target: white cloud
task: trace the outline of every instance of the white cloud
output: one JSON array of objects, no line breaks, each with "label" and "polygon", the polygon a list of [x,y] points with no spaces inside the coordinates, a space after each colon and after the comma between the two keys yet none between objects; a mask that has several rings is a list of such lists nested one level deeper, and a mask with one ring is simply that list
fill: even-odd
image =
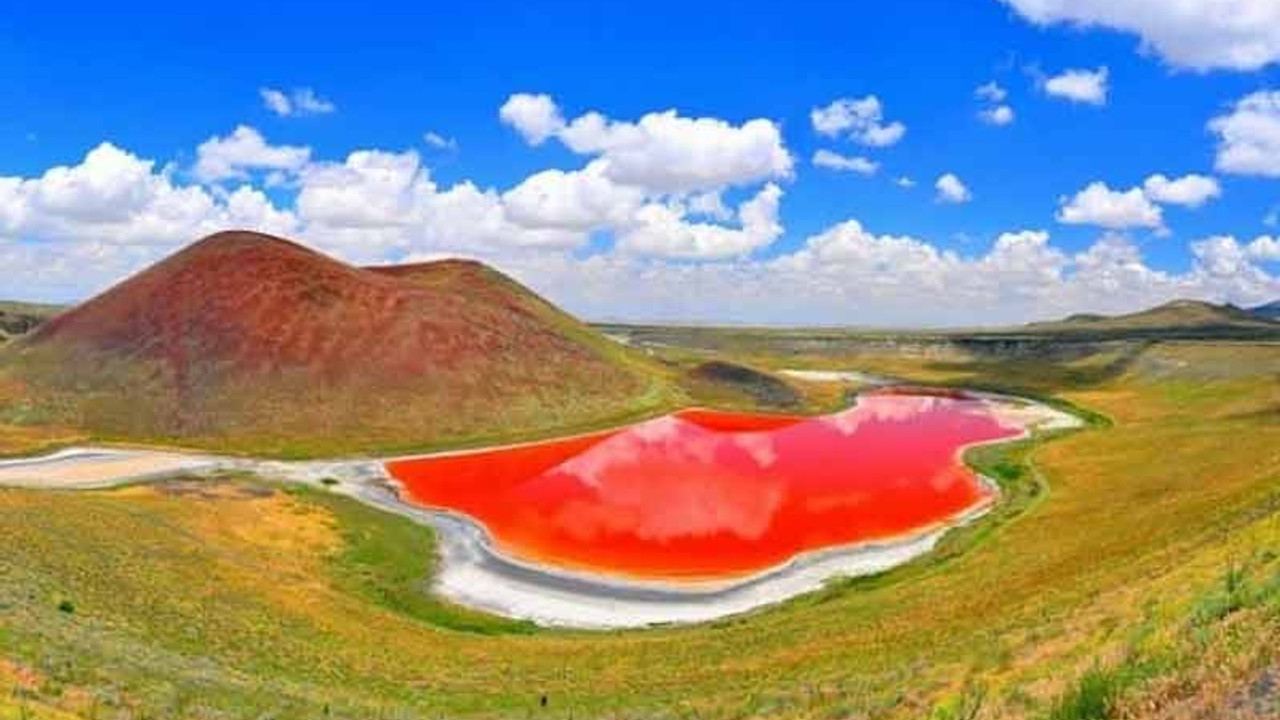
[{"label": "white cloud", "polygon": [[0,237],[57,242],[89,242],[120,245],[177,245],[218,227],[245,226],[286,232],[295,226],[292,215],[275,210],[260,191],[244,186],[229,194],[212,194],[197,186],[178,186],[169,167],[157,170],[153,161],[143,159],[106,142],[89,151],[78,165],[53,167],[37,178],[0,177]]},{"label": "white cloud", "polygon": [[880,164],[862,156],[847,156],[824,149],[818,149],[812,159],[813,165],[833,170],[854,172],[863,175],[872,175],[876,173]]},{"label": "white cloud", "polygon": [[1045,93],[1079,103],[1101,106],[1107,103],[1109,70],[1105,66],[1095,70],[1075,69],[1067,70],[1057,75],[1044,78],[1041,86]]},{"label": "white cloud", "polygon": [[1000,105],[983,109],[978,112],[978,117],[986,123],[997,126],[1005,126],[1011,124],[1015,119],[1015,114],[1012,108],[1007,105]]},{"label": "white cloud", "polygon": [[1161,174],[1153,174],[1146,179],[1142,186],[1123,190],[1113,190],[1104,182],[1094,181],[1070,198],[1063,198],[1056,218],[1062,223],[1092,225],[1113,230],[1136,228],[1149,228],[1164,233],[1163,210],[1159,205],[1177,205],[1189,208],[1196,208],[1221,195],[1221,187],[1215,178],[1191,173],[1175,180]]},{"label": "white cloud", "polygon": [[975,89],[975,97],[993,104],[1002,104],[1007,97],[1007,91],[995,81],[991,81],[982,85]]},{"label": "white cloud", "polygon": [[1244,247],[1246,254],[1251,260],[1269,262],[1280,262],[1280,238],[1264,235],[1256,238]]},{"label": "white cloud", "polygon": [[1163,228],[1162,210],[1149,199],[1142,188],[1133,188],[1126,191],[1112,190],[1103,182],[1092,182],[1070,199],[1065,199],[1057,214],[1058,221],[1067,224],[1080,224],[1093,225],[1114,230],[1133,228]]},{"label": "white cloud", "polygon": [[972,199],[971,192],[958,176],[952,173],[946,173],[938,177],[935,183],[936,195],[936,200],[943,203],[956,204],[966,203]]},{"label": "white cloud", "polygon": [[687,222],[687,209],[679,204],[650,203],[636,212],[634,225],[621,231],[617,245],[624,252],[675,258],[696,259],[720,259],[741,256],[770,244],[782,234],[782,228],[778,221],[778,205],[783,192],[776,184],[767,183],[757,195],[741,204],[737,214],[741,227],[733,228],[716,224]]},{"label": "white cloud", "polygon": [[1170,179],[1162,174],[1156,174],[1147,178],[1143,185],[1145,195],[1154,202],[1179,205],[1192,208],[1200,207],[1210,200],[1221,196],[1221,187],[1215,178],[1192,173],[1177,179]]},{"label": "white cloud", "polygon": [[[440,187],[416,151],[359,150],[337,161],[311,161],[287,172],[297,198],[277,206],[259,187],[270,180],[242,159],[227,163],[254,182],[236,187],[183,185],[182,174],[106,143],[94,149],[81,162],[30,177],[0,177],[0,262],[9,272],[0,277],[0,294],[59,299],[81,297],[204,234],[229,227],[246,227],[291,236],[356,263],[399,262],[457,254],[484,259],[528,282],[552,299],[591,317],[880,325],[997,323],[1056,316],[1083,311],[1124,311],[1181,296],[1254,303],[1280,296],[1280,285],[1267,268],[1280,260],[1280,240],[1267,235],[1246,243],[1227,236],[1203,239],[1193,246],[1193,267],[1177,274],[1148,267],[1136,245],[1121,235],[1107,234],[1083,252],[1072,254],[1054,246],[1047,231],[1029,228],[1000,234],[974,256],[961,255],[916,236],[874,233],[852,218],[818,232],[791,250],[777,250],[783,190],[767,176],[756,189],[735,187],[729,179],[707,189],[661,191],[612,176],[616,145],[603,140],[621,123],[602,119],[605,129],[595,139],[582,168],[538,172],[504,191],[467,182]],[[1189,205],[1205,194],[1203,182],[1153,176],[1136,192],[1159,212],[1147,193]],[[608,242],[581,252],[597,234]],[[935,302],[944,291],[950,302]]]},{"label": "white cloud", "polygon": [[1280,60],[1280,3],[1267,0],[1002,0],[1031,22],[1041,25],[1064,23],[1085,27],[1103,27],[1136,34],[1141,38],[1143,50],[1157,54],[1174,67],[1203,71],[1216,69],[1255,70]]},{"label": "white cloud", "polygon": [[323,114],[334,112],[337,107],[330,101],[320,97],[310,88],[295,89],[292,97],[295,113],[300,115]]},{"label": "white cloud", "polygon": [[883,110],[880,100],[873,94],[860,99],[841,98],[824,107],[812,109],[810,115],[812,126],[820,135],[835,138],[843,135],[860,144],[873,147],[884,147],[893,145],[900,141],[907,131],[906,125],[898,121],[885,123]]},{"label": "white cloud", "polygon": [[975,97],[984,102],[985,106],[980,109],[977,114],[980,120],[988,124],[996,126],[1006,126],[1015,121],[1015,113],[1012,107],[1005,102],[1009,93],[995,81],[991,81],[976,88],[974,93]]},{"label": "white cloud", "polygon": [[502,195],[503,204],[512,219],[525,227],[554,228],[583,232],[609,227],[626,226],[643,204],[646,196],[639,188],[617,184],[605,176],[606,162],[597,159],[583,169],[569,172],[553,169],[535,173]]},{"label": "white cloud", "polygon": [[351,153],[343,163],[323,162],[310,165],[302,172],[296,203],[301,216],[311,223],[318,223],[334,228],[384,228],[390,226],[406,226],[419,221],[417,214],[421,200],[434,194],[436,189],[421,165],[417,152],[392,153],[383,151],[364,150]]},{"label": "white cloud", "polygon": [[287,95],[283,92],[275,89],[267,88],[261,88],[259,92],[266,108],[275,114],[281,116],[286,116],[290,114],[292,110],[292,105]]},{"label": "white cloud", "polygon": [[895,180],[895,184],[905,189],[909,189],[915,187],[916,181],[910,177],[906,176],[900,176]]},{"label": "white cloud", "polygon": [[[847,220],[808,238],[800,250],[769,260],[743,260],[709,264],[680,264],[608,254],[581,259],[539,257],[507,266],[518,276],[580,313],[647,320],[727,321],[857,325],[994,324],[1061,317],[1076,312],[1128,312],[1183,296],[1250,305],[1280,295],[1280,282],[1259,267],[1245,250],[1236,263],[1221,262],[1222,249],[1202,247],[1191,270],[1177,275],[1148,267],[1138,247],[1122,235],[1106,234],[1081,253],[1071,254],[1055,248],[1044,230],[1026,230],[1000,234],[985,253],[973,258],[962,257],[917,237],[874,234],[855,220]],[[949,301],[940,305],[935,299],[944,291]]]},{"label": "white cloud", "polygon": [[[516,94],[501,107],[499,116],[533,145],[554,137],[575,153],[594,158],[582,169],[567,171],[555,169],[537,173],[500,196],[503,217],[522,228],[561,233],[582,242],[591,232],[608,231],[616,238],[616,247],[629,254],[705,260],[741,256],[771,243],[783,232],[777,217],[781,189],[771,181],[792,177],[794,161],[775,122],[759,118],[736,125],[717,118],[686,118],[671,110],[645,114],[635,122],[613,119],[592,111],[566,122],[558,105],[547,95]],[[751,185],[767,182],[755,195],[732,211],[723,203],[723,192],[734,187]]]},{"label": "white cloud", "polygon": [[0,278],[0,288],[9,295],[60,300],[75,299],[118,280],[196,238],[232,226],[288,235],[295,233],[298,224],[292,212],[275,208],[260,190],[244,185],[229,193],[178,184],[171,167],[161,167],[107,142],[89,151],[77,165],[52,167],[37,177],[0,177],[0,262],[8,271],[10,285]]},{"label": "white cloud", "polygon": [[1249,243],[1242,243],[1229,236],[1212,236],[1191,244],[1191,250],[1195,259],[1194,272],[1199,283],[1223,296],[1235,299],[1243,299],[1242,305],[1249,305],[1274,300],[1277,295],[1277,280],[1258,264],[1262,262],[1273,262],[1280,258],[1280,244],[1272,237],[1262,236]]},{"label": "white cloud", "polygon": [[566,248],[582,245],[594,231],[610,233],[618,250],[634,255],[710,260],[740,256],[771,243],[783,232],[777,218],[781,188],[770,182],[731,212],[721,197],[727,188],[773,177],[790,177],[792,162],[775,125],[768,121],[749,121],[738,127],[713,118],[687,119],[671,111],[645,115],[636,123],[614,121],[592,112],[567,123],[560,120],[560,111],[546,96],[512,96],[500,114],[532,143],[555,137],[576,153],[596,155],[585,167],[575,170],[552,169],[535,173],[505,192],[480,190],[467,182],[448,190],[437,189],[417,153],[356,152],[343,163],[315,163],[302,170],[297,205],[306,227],[330,245],[343,248],[362,235],[373,238],[366,250],[388,253],[434,254],[454,248],[476,252],[499,252],[516,248]]},{"label": "white cloud", "polygon": [[724,203],[721,191],[709,191],[691,196],[687,204],[689,214],[724,221],[730,220],[734,215]]},{"label": "white cloud", "polygon": [[1260,91],[1246,96],[1235,103],[1230,113],[1213,119],[1208,123],[1209,130],[1219,137],[1215,165],[1219,171],[1233,174],[1272,177],[1280,177],[1280,91]]},{"label": "white cloud", "polygon": [[500,116],[534,145],[554,136],[577,154],[596,156],[605,163],[601,173],[616,183],[644,188],[651,193],[684,193],[711,190],[730,185],[746,185],[773,179],[791,178],[795,162],[784,144],[779,127],[770,120],[754,119],[737,126],[717,118],[686,118],[671,110],[646,114],[635,122],[613,120],[599,113],[589,112],[566,124],[556,103],[547,95],[512,95],[500,110]]},{"label": "white cloud", "polygon": [[501,121],[513,127],[530,145],[539,145],[564,129],[565,122],[558,107],[549,95],[541,94],[518,93],[510,96],[498,111]]},{"label": "white cloud", "polygon": [[199,144],[194,172],[197,178],[205,182],[210,182],[228,179],[245,179],[252,170],[267,170],[296,172],[309,162],[311,152],[310,148],[298,146],[277,146],[268,144],[261,134],[252,127],[240,125],[230,135],[223,137],[214,136]]},{"label": "white cloud", "polygon": [[585,232],[565,226],[525,224],[514,221],[497,191],[480,189],[469,181],[444,189],[436,185],[417,153],[411,150],[399,153],[376,150],[353,151],[343,162],[312,163],[301,172],[296,203],[297,213],[307,239],[329,250],[362,262],[449,252],[469,254],[515,251],[530,248],[570,248],[586,240]]},{"label": "white cloud", "polygon": [[311,88],[306,87],[296,88],[288,92],[263,86],[259,91],[265,107],[273,113],[281,117],[315,115],[333,113],[336,109],[335,103],[321,97]]},{"label": "white cloud", "polygon": [[423,136],[423,140],[428,146],[439,149],[448,150],[453,150],[457,148],[457,143],[455,139],[451,137],[447,137],[433,131],[426,131]]},{"label": "white cloud", "polygon": [[569,148],[580,154],[597,155],[606,163],[605,174],[615,182],[642,187],[652,192],[673,193],[705,190],[724,186],[749,184],[769,179],[787,179],[793,174],[793,160],[783,142],[779,128],[770,120],[751,120],[739,126],[714,118],[684,118],[673,111],[645,114],[637,123],[610,120],[596,113],[589,113],[572,121],[559,136]]}]

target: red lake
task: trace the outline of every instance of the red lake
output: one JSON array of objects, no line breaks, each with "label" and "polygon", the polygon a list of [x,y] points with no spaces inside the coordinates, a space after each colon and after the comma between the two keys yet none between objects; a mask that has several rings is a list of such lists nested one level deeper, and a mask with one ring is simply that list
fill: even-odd
[{"label": "red lake", "polygon": [[609,432],[520,446],[394,461],[386,465],[412,503],[463,514],[484,526],[498,550],[517,559],[550,566],[642,578],[695,579],[739,576],[768,569],[810,551],[905,535],[946,521],[986,500],[991,491],[959,459],[964,446],[1018,436],[1023,428],[998,418],[987,401],[956,395],[945,396],[889,391],[861,395],[852,409],[822,417],[786,417],[689,410]]}]

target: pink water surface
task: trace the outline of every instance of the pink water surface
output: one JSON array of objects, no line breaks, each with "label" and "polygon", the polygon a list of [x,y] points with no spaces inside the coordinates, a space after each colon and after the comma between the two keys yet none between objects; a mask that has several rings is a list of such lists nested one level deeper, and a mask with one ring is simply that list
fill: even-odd
[{"label": "pink water surface", "polygon": [[984,401],[958,396],[889,392],[862,395],[854,408],[818,418],[764,416],[690,410],[610,432],[515,447],[390,462],[387,470],[403,484],[409,502],[460,512],[483,524],[501,551],[536,563],[636,577],[678,579],[732,577],[766,569],[807,551],[903,535],[953,517],[985,499],[989,491],[960,461],[958,451],[966,445],[1016,436],[1022,429],[999,420]]}]

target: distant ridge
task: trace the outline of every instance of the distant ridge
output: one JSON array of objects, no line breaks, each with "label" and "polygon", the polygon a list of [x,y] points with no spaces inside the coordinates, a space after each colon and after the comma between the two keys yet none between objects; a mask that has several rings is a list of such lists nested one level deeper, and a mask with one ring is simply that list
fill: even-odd
[{"label": "distant ridge", "polygon": [[0,377],[20,382],[28,398],[61,413],[57,420],[111,437],[134,439],[161,438],[204,445],[286,453],[317,454],[394,447],[423,447],[436,442],[588,422],[624,408],[651,387],[644,362],[500,273],[474,261],[450,260],[399,267],[357,268],[288,240],[252,232],[225,232],[209,236],[45,324],[0,356]]},{"label": "distant ridge", "polygon": [[0,344],[12,338],[25,334],[33,330],[49,318],[66,309],[57,305],[10,301],[0,301]]},{"label": "distant ridge", "polygon": [[1076,314],[1059,321],[1029,323],[1024,327],[1028,331],[1038,333],[1088,334],[1127,334],[1218,337],[1280,335],[1280,324],[1230,304],[1216,304],[1199,300],[1179,299],[1148,309],[1123,315]]},{"label": "distant ridge", "polygon": [[1249,311],[1253,315],[1272,320],[1280,321],[1280,299],[1266,304],[1250,308]]}]

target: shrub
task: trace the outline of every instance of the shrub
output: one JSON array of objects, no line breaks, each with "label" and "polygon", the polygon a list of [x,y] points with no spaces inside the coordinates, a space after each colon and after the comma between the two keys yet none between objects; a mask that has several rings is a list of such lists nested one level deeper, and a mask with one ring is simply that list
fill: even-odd
[{"label": "shrub", "polygon": [[1253,598],[1247,581],[1248,577],[1245,568],[1233,563],[1223,577],[1222,588],[1202,598],[1193,609],[1191,621],[1193,626],[1202,627],[1221,620],[1234,613],[1251,605]]},{"label": "shrub", "polygon": [[1050,720],[1106,720],[1114,708],[1123,684],[1119,673],[1095,667],[1087,672],[1077,681],[1076,685],[1056,702],[1049,715]]}]

